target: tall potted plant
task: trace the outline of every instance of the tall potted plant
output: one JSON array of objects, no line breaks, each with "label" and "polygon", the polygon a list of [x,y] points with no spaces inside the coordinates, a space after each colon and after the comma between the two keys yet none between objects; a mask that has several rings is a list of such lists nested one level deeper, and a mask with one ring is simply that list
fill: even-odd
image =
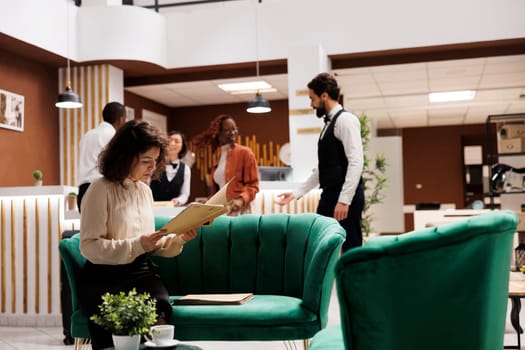
[{"label": "tall potted plant", "polygon": [[370,121],[366,115],[362,113],[359,117],[364,156],[364,162],[362,176],[365,193],[365,198],[361,224],[363,236],[368,237],[374,230],[372,224],[373,220],[373,216],[369,208],[375,204],[382,203],[383,199],[382,191],[387,184],[387,179],[385,175],[387,166],[386,157],[382,154],[376,154],[374,159],[371,159],[367,154],[368,149],[371,138],[371,134]]},{"label": "tall potted plant", "polygon": [[116,350],[138,350],[140,343],[140,335],[148,333],[151,326],[155,324],[157,318],[156,311],[156,300],[148,293],[140,294],[134,289],[127,293],[121,292],[117,294],[106,293],[102,297],[103,303],[99,305],[100,313],[93,315],[90,319],[96,324],[108,331],[112,333],[114,346]]}]

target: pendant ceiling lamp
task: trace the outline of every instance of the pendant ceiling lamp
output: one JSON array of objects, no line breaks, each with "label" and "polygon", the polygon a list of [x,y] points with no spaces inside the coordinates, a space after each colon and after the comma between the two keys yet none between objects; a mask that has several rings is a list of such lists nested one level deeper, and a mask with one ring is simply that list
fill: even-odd
[{"label": "pendant ceiling lamp", "polygon": [[67,79],[66,90],[58,95],[58,98],[55,106],[59,108],[67,109],[80,108],[82,107],[82,103],[79,95],[72,90],[71,85],[70,70],[69,47],[69,5],[66,1],[67,11],[67,21],[66,19],[67,27]]},{"label": "pendant ceiling lamp", "polygon": [[[266,113],[271,112],[271,108],[269,102],[263,98],[258,90],[254,98],[251,102],[250,101],[246,110],[249,113]],[[257,80],[259,80],[259,61],[258,26],[258,4],[256,4],[256,9],[255,13],[256,17],[255,19],[256,49],[256,72]],[[258,0],[258,3],[261,3],[262,0]]]}]

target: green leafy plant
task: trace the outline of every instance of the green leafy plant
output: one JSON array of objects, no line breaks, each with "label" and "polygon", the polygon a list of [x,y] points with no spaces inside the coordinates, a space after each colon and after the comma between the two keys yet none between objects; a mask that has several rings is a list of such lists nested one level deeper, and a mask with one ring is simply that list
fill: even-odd
[{"label": "green leafy plant", "polygon": [[130,336],[140,334],[147,334],[151,326],[155,324],[157,318],[156,309],[156,300],[148,293],[140,294],[134,289],[127,293],[121,292],[117,294],[106,293],[102,297],[103,302],[99,306],[100,312],[94,315],[89,318],[96,324],[115,335],[121,335]]},{"label": "green leafy plant", "polygon": [[42,180],[43,176],[43,174],[41,170],[34,170],[32,175],[35,180]]},{"label": "green leafy plant", "polygon": [[377,154],[374,159],[370,159],[367,153],[371,136],[370,120],[368,118],[365,114],[361,114],[359,117],[364,156],[364,162],[362,174],[363,184],[365,192],[365,198],[361,225],[363,236],[368,237],[374,230],[372,224],[373,220],[373,216],[369,209],[375,204],[382,203],[384,197],[382,193],[383,189],[387,186],[387,179],[385,175],[387,166],[386,157],[382,154]]}]

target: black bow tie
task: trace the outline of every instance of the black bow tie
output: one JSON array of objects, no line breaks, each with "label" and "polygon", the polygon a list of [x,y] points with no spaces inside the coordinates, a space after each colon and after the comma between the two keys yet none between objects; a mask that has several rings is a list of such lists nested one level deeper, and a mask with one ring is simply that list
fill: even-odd
[{"label": "black bow tie", "polygon": [[324,123],[327,124],[328,124],[330,120],[330,116],[329,118],[326,114],[323,118],[324,119]]},{"label": "black bow tie", "polygon": [[175,169],[176,169],[178,165],[179,164],[175,162],[171,162],[173,163],[170,163],[174,170]]}]

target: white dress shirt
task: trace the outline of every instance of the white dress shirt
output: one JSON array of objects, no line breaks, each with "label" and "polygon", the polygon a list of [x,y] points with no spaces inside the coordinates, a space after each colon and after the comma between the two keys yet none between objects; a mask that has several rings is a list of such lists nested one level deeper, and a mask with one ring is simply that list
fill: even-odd
[{"label": "white dress shirt", "polygon": [[109,142],[116,132],[115,128],[109,123],[104,121],[97,126],[84,134],[80,141],[79,148],[79,158],[76,179],[77,187],[85,183],[90,183],[97,179],[102,177],[98,167],[98,157],[100,153]]},{"label": "white dress shirt", "polygon": [[[346,204],[350,204],[355,193],[360,180],[363,166],[363,148],[362,146],[360,120],[355,115],[346,111],[339,115],[334,126],[334,136],[342,142],[346,156],[348,160],[348,165],[345,180],[338,201]],[[302,184],[293,192],[296,198],[301,197],[315,187],[319,186],[319,172],[317,167],[303,184]],[[328,114],[330,120],[325,126],[321,134],[324,136],[324,131],[332,121],[333,116],[343,107],[338,103]]]},{"label": "white dress shirt", "polygon": [[[190,192],[191,178],[191,170],[189,166],[185,164],[184,177],[183,183],[178,197],[174,198],[178,200],[178,206],[181,206],[187,203],[189,196]],[[167,164],[165,170],[167,179],[171,182],[175,176],[181,163],[180,158],[171,163]],[[178,164],[175,168],[172,163]]]}]

